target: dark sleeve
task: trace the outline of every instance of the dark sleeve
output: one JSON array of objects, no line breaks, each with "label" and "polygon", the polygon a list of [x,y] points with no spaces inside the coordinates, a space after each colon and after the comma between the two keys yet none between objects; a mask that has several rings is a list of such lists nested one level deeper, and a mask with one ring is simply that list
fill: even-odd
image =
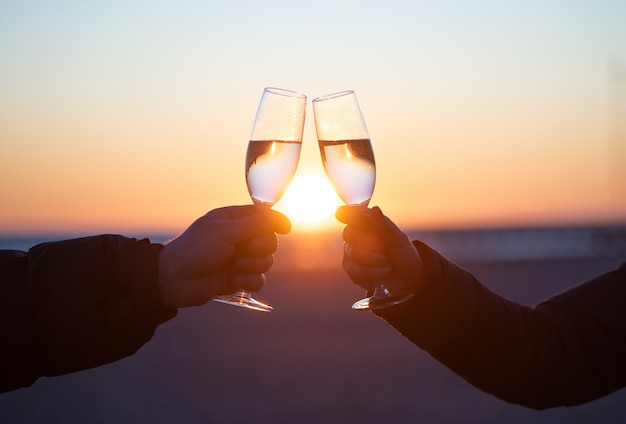
[{"label": "dark sleeve", "polygon": [[414,242],[424,262],[424,272],[415,298],[405,304],[379,311],[379,315],[406,337],[473,385],[504,400],[537,409],[581,404],[606,395],[626,385],[626,265],[556,295],[540,303],[533,308],[521,305],[497,295],[481,284],[473,275],[447,260],[429,247],[419,242]]},{"label": "dark sleeve", "polygon": [[103,235],[41,244],[32,248],[28,252],[0,251],[0,333],[3,339],[0,357],[0,392],[31,385],[38,377],[59,375],[90,368],[117,360],[132,354],[151,338],[157,325],[176,315],[176,310],[166,310],[157,287],[158,255],[162,246],[152,244],[147,239],[139,240],[113,235]]}]

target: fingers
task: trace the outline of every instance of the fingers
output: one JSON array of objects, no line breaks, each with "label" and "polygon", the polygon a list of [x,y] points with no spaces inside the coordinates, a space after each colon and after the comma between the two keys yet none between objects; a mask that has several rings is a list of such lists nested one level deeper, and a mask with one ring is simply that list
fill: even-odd
[{"label": "fingers", "polygon": [[343,238],[345,242],[344,247],[344,256],[357,264],[368,267],[382,267],[388,264],[386,248],[385,244],[381,238],[373,234],[369,231],[360,229],[359,227],[348,225],[343,232]]},{"label": "fingers", "polygon": [[349,225],[343,230],[344,248],[342,266],[352,281],[369,290],[374,283],[389,275],[390,270],[383,240],[373,231],[372,219],[370,218],[368,210],[354,207],[340,207],[337,212],[338,219]]},{"label": "fingers", "polygon": [[379,267],[372,267],[359,264],[353,261],[348,257],[344,256],[342,263],[343,269],[354,283],[362,287],[368,291],[372,289],[387,277],[392,272],[391,268],[387,266]]},{"label": "fingers", "polygon": [[269,255],[261,257],[256,257],[240,255],[233,259],[232,270],[236,273],[251,273],[255,274],[267,272],[271,268],[273,264],[273,256]]},{"label": "fingers", "polygon": [[356,263],[364,266],[373,267],[383,267],[388,265],[387,255],[383,252],[374,252],[367,250],[365,250],[347,243],[344,243],[344,257]]},{"label": "fingers", "polygon": [[346,243],[344,250],[342,266],[352,281],[367,290],[371,290],[373,282],[383,281],[391,287],[398,287],[398,290],[404,289],[419,279],[421,271],[421,261],[418,253],[408,236],[377,207],[370,209],[341,206],[336,213],[337,219],[348,225],[344,230],[343,237]]},{"label": "fingers", "polygon": [[266,281],[266,277],[263,273],[255,274],[251,274],[241,273],[233,275],[233,284],[236,290],[243,290],[251,292],[257,292],[261,290],[264,286]]},{"label": "fingers", "polygon": [[276,249],[278,245],[278,241],[276,235],[272,233],[268,235],[256,237],[239,247],[239,252],[233,259],[230,266],[232,271],[232,286],[239,290],[243,290],[253,292],[258,292],[264,287],[266,279],[264,274],[272,267],[274,258],[272,254]]},{"label": "fingers", "polygon": [[273,255],[268,255],[260,257],[255,257],[247,255],[238,255],[233,261],[231,270],[233,270],[232,285],[238,290],[243,290],[253,292],[258,292],[264,287],[266,280],[264,273],[268,271],[273,264]]},{"label": "fingers", "polygon": [[270,255],[276,251],[278,247],[278,240],[277,236],[273,233],[267,235],[256,237],[250,240],[245,244],[244,249],[247,254],[258,257],[263,256]]},{"label": "fingers", "polygon": [[385,245],[381,239],[369,232],[358,229],[357,227],[348,226],[344,228],[343,235],[344,241],[354,247],[364,250],[376,253],[383,253],[385,249]]},{"label": "fingers", "polygon": [[268,271],[273,265],[273,255],[270,254],[260,255],[261,252],[270,249],[270,246],[275,246],[270,250],[275,251],[276,242],[270,243],[271,237],[253,239],[258,243],[248,246],[248,251],[253,250],[255,255],[245,254],[241,254],[235,257],[231,265],[234,274],[232,278],[232,284],[236,289],[254,292],[258,292],[264,287],[266,280],[264,273]]}]

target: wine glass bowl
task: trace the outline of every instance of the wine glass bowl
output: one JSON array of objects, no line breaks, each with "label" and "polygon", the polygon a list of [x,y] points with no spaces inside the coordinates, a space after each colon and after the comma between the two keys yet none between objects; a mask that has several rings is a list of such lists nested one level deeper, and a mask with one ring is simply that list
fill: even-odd
[{"label": "wine glass bowl", "polygon": [[271,207],[280,199],[287,188],[296,170],[301,148],[301,142],[278,140],[249,140],[246,158],[246,182],[250,196],[255,204]]},{"label": "wine glass bowl", "polygon": [[[271,208],[283,195],[295,173],[299,161],[304,124],[307,97],[303,94],[279,88],[267,87],[263,91],[252,128],[247,150],[245,165],[245,175],[248,191],[255,205],[260,208]],[[225,295],[214,297],[216,301],[260,311],[270,311],[274,308],[256,300],[247,292],[241,290],[231,295]]]},{"label": "wine glass bowl", "polygon": [[376,171],[375,160],[371,143],[369,139],[357,139],[353,140],[319,140],[319,146],[325,171],[341,200],[348,205],[360,205],[367,206],[372,196],[376,177]]},{"label": "wine glass bowl", "polygon": [[[374,154],[369,134],[359,105],[354,91],[345,91],[316,98],[312,101],[317,136],[324,169],[338,195],[347,205],[357,206],[366,209],[374,191],[376,176],[376,166]],[[392,293],[380,283],[374,291],[372,296],[355,302],[351,307],[356,310],[379,309],[404,302],[412,297],[412,293]]]}]

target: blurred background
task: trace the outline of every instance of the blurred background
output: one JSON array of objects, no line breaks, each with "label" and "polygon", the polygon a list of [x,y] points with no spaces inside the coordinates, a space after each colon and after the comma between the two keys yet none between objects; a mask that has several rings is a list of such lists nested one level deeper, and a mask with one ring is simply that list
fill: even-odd
[{"label": "blurred background", "polygon": [[[263,88],[274,85],[309,95],[302,154],[294,185],[306,175],[323,176],[309,100],[348,88],[356,91],[371,136],[377,160],[377,185],[372,201],[414,237],[421,238],[477,275],[485,284],[526,305],[616,266],[626,255],[626,2],[618,0],[576,1],[344,1],[113,1],[103,2],[26,0],[21,2],[0,1],[0,248],[26,249],[39,241],[106,232],[166,241],[208,210],[224,205],[250,203],[244,176],[244,159],[249,133]],[[33,387],[0,395],[0,422],[252,422],[511,422],[621,422],[626,413],[623,391],[581,407],[536,412],[502,402],[473,388],[368,313],[353,313],[348,306],[363,295],[341,271],[341,225],[331,216],[340,199],[316,185],[291,190],[275,207],[291,216],[295,229],[282,239],[266,288],[256,296],[277,308],[272,314],[260,314],[213,303],[187,310],[158,329],[154,339],[132,357],[97,369],[38,382]],[[325,205],[324,212],[307,219],[312,205]]]}]

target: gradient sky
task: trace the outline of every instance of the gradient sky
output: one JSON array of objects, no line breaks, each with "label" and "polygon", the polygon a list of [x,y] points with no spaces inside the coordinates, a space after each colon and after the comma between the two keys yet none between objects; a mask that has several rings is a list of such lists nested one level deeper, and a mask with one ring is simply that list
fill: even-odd
[{"label": "gradient sky", "polygon": [[243,173],[246,144],[260,95],[264,86],[276,86],[304,92],[309,98],[300,173],[322,171],[312,119],[311,98],[346,89],[355,89],[374,144],[378,167],[377,187],[372,202],[404,227],[425,227],[626,221],[626,58],[626,2],[620,0],[568,1],[317,1],[145,1],[0,1],[0,231],[179,231],[210,209],[229,204],[250,203]]}]

